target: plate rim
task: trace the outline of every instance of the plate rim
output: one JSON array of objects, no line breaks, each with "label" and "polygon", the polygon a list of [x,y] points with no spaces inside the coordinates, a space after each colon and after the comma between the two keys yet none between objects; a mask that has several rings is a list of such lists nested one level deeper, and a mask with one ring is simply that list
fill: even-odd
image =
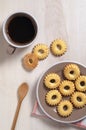
[{"label": "plate rim", "polygon": [[78,64],[86,68],[86,66],[83,64],[82,63],[70,60],[64,60],[66,61],[61,61],[54,64],[47,68],[41,75],[37,83],[36,92],[36,97],[39,105],[41,109],[48,118],[52,119],[52,120],[57,122],[66,124],[71,123],[75,123],[85,118],[86,116],[86,115],[81,118],[78,119],[73,121],[62,121],[54,118],[45,111],[40,102],[40,100],[38,94],[39,85],[40,81],[45,73],[51,68],[56,65],[67,62],[69,62],[73,63]]}]

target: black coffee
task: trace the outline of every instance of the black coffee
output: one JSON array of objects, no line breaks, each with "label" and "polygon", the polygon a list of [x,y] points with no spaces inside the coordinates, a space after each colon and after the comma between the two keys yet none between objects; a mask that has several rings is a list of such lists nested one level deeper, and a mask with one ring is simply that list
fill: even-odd
[{"label": "black coffee", "polygon": [[12,18],[8,24],[8,34],[11,40],[16,44],[27,44],[33,40],[36,35],[36,30],[37,32],[36,25],[32,19],[28,17],[24,16],[14,16],[16,17]]}]

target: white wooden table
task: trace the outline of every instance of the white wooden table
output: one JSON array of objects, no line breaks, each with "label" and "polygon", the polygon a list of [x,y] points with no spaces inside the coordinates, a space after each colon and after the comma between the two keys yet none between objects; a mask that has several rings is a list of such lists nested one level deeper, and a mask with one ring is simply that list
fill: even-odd
[{"label": "white wooden table", "polygon": [[[23,102],[20,111],[18,121],[16,126],[16,130],[60,130],[58,129],[65,130],[77,130],[77,128],[74,128],[70,126],[57,125],[54,121],[51,122],[47,120],[35,118],[31,116],[31,114],[34,103],[36,96],[36,84],[41,74],[49,67],[55,63],[58,62],[66,60],[70,60],[82,63],[82,64],[86,65],[86,12],[86,0],[46,0],[15,0],[0,0],[0,130],[10,130],[11,128],[12,123],[17,104],[17,91],[18,87],[22,82],[26,82],[28,83],[30,88],[28,93]],[[23,49],[17,49],[15,53],[12,55],[7,54],[7,49],[8,45],[5,41],[3,37],[1,27],[2,29],[2,24],[7,15],[8,15],[13,12],[18,11],[22,11],[26,11],[31,14],[37,19],[39,28],[37,36],[33,43],[30,47]],[[57,22],[56,22],[58,18],[62,20],[63,18],[63,25],[62,30],[63,28],[62,36],[67,42],[68,48],[67,53],[61,57],[57,58],[55,57],[50,53],[47,59],[44,60],[39,62],[38,66],[33,71],[29,72],[25,71],[22,66],[22,61],[21,63],[22,58],[26,53],[31,52],[32,49],[34,45],[41,42],[50,45],[50,43],[57,35],[61,38],[61,33],[60,36],[59,36]],[[64,19],[62,15],[61,17],[58,17],[58,12],[57,10],[62,11],[63,9],[64,15]],[[63,2],[62,3],[62,7],[60,6],[59,5],[59,1]],[[67,31],[66,34],[63,32]],[[55,15],[54,13],[55,10]],[[65,25],[64,23],[65,20]],[[60,14],[61,15],[61,11]]]}]

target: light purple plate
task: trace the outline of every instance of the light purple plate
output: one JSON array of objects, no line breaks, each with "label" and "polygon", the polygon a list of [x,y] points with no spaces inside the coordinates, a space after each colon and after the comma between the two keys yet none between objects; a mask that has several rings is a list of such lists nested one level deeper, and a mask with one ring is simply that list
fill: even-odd
[{"label": "light purple plate", "polygon": [[46,89],[43,82],[45,75],[47,75],[49,73],[54,72],[60,75],[62,80],[64,79],[63,72],[63,68],[64,70],[65,65],[72,63],[76,64],[78,65],[80,69],[81,75],[86,75],[86,67],[83,65],[79,63],[66,61],[67,62],[61,62],[54,65],[47,70],[41,77],[38,82],[37,87],[37,91],[36,91],[38,103],[43,112],[50,118],[54,121],[60,122],[63,123],[73,123],[81,120],[86,117],[86,104],[85,107],[78,109],[74,108],[72,114],[70,116],[66,117],[62,117],[57,113],[56,108],[57,107],[50,107],[50,106],[46,104],[45,100],[45,96],[48,90],[46,90]]}]

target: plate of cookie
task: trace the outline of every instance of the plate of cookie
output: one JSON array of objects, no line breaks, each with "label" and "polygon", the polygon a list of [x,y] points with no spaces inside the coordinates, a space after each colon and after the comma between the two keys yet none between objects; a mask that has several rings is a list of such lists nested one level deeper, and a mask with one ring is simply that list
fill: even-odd
[{"label": "plate of cookie", "polygon": [[62,123],[72,123],[77,122],[85,118],[86,116],[86,66],[83,65],[79,63],[70,61],[65,61],[63,62],[57,63],[52,66],[47,70],[43,74],[40,78],[37,84],[36,95],[37,93],[37,100],[40,107],[45,114],[46,115],[51,119],[54,121],[56,121]]}]

